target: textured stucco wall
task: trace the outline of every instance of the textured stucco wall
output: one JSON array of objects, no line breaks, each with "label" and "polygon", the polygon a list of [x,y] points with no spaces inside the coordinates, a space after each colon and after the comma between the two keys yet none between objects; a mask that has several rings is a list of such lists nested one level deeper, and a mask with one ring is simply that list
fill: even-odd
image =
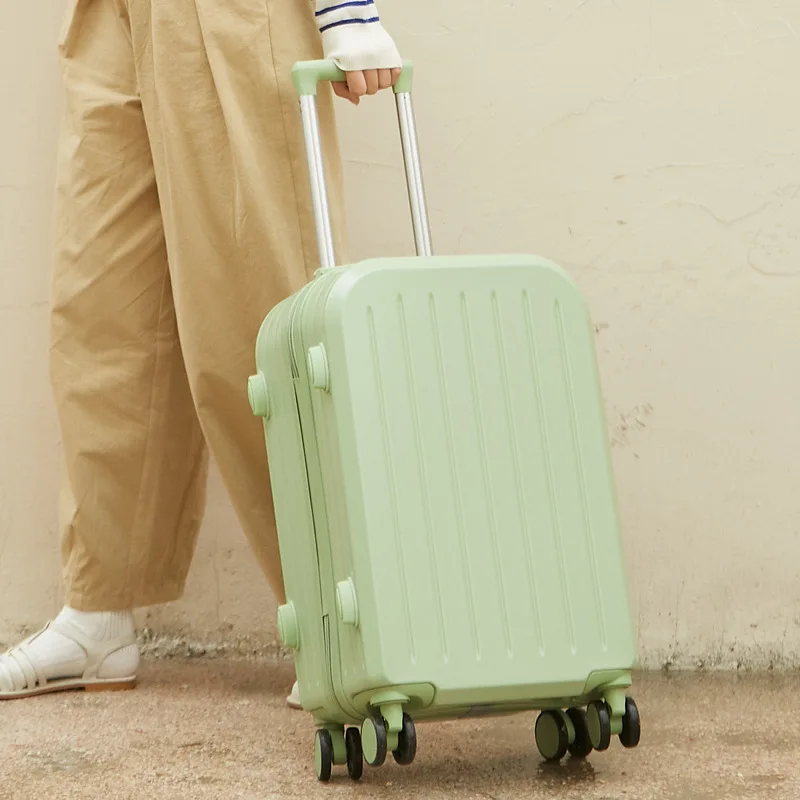
[{"label": "textured stucco wall", "polygon": [[[644,664],[777,665],[800,662],[800,500],[800,371],[800,115],[796,86],[800,65],[800,5],[789,0],[549,0],[464,4],[463,0],[383,0],[383,15],[419,70],[417,104],[437,251],[446,252],[533,251],[560,261],[573,272],[593,306],[613,440],[636,620]],[[0,350],[5,378],[0,399],[0,641],[47,616],[58,607],[58,554],[54,529],[59,447],[46,373],[49,214],[59,94],[53,46],[61,11],[8,2],[0,7],[0,140]],[[147,615],[155,629],[184,632],[194,639],[272,641],[272,605],[216,481],[187,599]],[[408,252],[410,241],[392,104],[388,97],[341,114],[355,255]]]}]

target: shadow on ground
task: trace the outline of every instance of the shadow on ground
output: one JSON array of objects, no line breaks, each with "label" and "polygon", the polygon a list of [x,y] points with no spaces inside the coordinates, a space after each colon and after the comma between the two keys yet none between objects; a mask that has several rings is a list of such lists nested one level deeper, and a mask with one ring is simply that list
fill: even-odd
[{"label": "shadow on ground", "polygon": [[643,741],[636,751],[626,751],[615,741],[610,750],[581,763],[568,760],[554,768],[542,763],[533,741],[534,715],[418,726],[419,752],[414,766],[402,768],[390,762],[378,771],[366,768],[363,781],[355,786],[338,770],[331,785],[318,785],[313,774],[313,728],[307,715],[287,709],[283,700],[293,678],[287,663],[219,659],[184,663],[168,661],[146,663],[138,690],[114,694],[62,694],[0,704],[0,799],[101,800],[157,798],[161,800],[275,800],[279,798],[387,798],[517,800],[521,798],[577,800],[724,800],[800,798],[800,699],[795,678],[779,676],[638,675],[634,692],[643,720]]}]

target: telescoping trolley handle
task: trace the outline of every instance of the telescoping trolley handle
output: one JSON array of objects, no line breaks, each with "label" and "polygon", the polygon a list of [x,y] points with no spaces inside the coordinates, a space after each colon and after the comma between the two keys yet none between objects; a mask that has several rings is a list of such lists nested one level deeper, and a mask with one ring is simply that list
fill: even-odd
[{"label": "telescoping trolley handle", "polygon": [[[316,103],[317,86],[321,82],[338,82],[346,80],[346,75],[330,60],[299,62],[293,69],[293,82],[300,99],[301,110],[321,265],[325,267],[335,266],[335,255],[324,168],[319,121]],[[431,237],[411,94],[413,64],[405,62],[399,79],[394,87],[416,249],[418,256],[432,255]]]}]

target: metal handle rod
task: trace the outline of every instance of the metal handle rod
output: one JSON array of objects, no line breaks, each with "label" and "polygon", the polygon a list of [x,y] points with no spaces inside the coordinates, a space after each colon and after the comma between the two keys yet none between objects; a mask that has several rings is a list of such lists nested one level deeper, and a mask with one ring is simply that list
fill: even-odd
[{"label": "metal handle rod", "polygon": [[417,256],[432,256],[432,240],[427,205],[413,106],[410,93],[402,92],[396,94],[396,101],[412,220]]},{"label": "metal handle rod", "polygon": [[[300,96],[301,114],[305,141],[320,261],[322,267],[335,267],[335,252],[325,175],[319,123],[315,95]],[[413,107],[410,93],[400,92],[396,94],[396,101],[408,192],[416,250],[418,256],[432,256],[432,241]]]},{"label": "metal handle rod", "polygon": [[301,112],[310,179],[313,207],[321,267],[335,267],[335,254],[325,175],[318,114],[315,95],[304,95],[300,97]]}]

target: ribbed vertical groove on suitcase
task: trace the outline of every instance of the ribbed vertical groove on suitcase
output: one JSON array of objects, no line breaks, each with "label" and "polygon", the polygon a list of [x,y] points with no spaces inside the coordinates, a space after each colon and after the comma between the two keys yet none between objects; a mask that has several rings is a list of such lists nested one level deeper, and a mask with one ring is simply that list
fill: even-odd
[{"label": "ribbed vertical groove on suitcase", "polygon": [[[516,438],[512,435],[510,440],[514,463],[515,483],[517,503],[523,514],[524,526],[523,534],[526,563],[526,571],[531,605],[535,613],[537,647],[541,656],[546,655],[542,629],[541,608],[534,568],[535,557],[533,552],[531,537],[524,535],[524,530],[531,530],[533,521],[523,488],[521,469],[522,465]],[[504,394],[506,418],[509,430],[513,432],[517,429],[517,424],[510,393],[506,337],[502,322],[497,294],[492,292],[492,308],[494,320],[494,327],[497,338],[502,378],[502,383],[505,388]]]},{"label": "ribbed vertical groove on suitcase", "polygon": [[437,622],[443,658],[446,662],[449,657],[448,652],[446,628],[442,603],[441,581],[439,575],[439,560],[437,556],[431,520],[431,511],[428,487],[428,478],[425,463],[423,436],[421,437],[419,408],[417,402],[417,384],[413,369],[403,296],[399,295],[397,299],[397,308],[399,320],[399,329],[403,347],[403,351],[417,459],[417,468],[419,473],[427,548],[428,554],[431,560],[434,590],[436,600]]},{"label": "ribbed vertical groove on suitcase", "polygon": [[489,458],[483,421],[484,417],[484,409],[480,398],[475,351],[466,295],[463,291],[460,295],[461,320],[463,327],[464,338],[467,348],[471,390],[475,421],[480,450],[480,468],[485,494],[490,536],[492,543],[492,552],[497,584],[496,588],[501,610],[501,622],[506,650],[509,657],[513,657],[513,648],[509,620],[505,581],[499,548],[495,501],[488,469]]},{"label": "ribbed vertical groove on suitcase", "polygon": [[367,311],[369,326],[373,365],[381,419],[381,429],[383,433],[383,449],[386,472],[389,478],[388,484],[391,502],[394,547],[397,557],[400,574],[403,600],[404,626],[407,634],[409,649],[409,657],[412,664],[416,663],[416,648],[408,592],[409,583],[402,538],[400,534],[399,513],[394,466],[393,462],[391,441],[389,437],[390,426],[386,413],[387,408],[380,363],[380,358],[377,346],[377,336],[373,309],[369,307]]},{"label": "ribbed vertical groove on suitcase", "polygon": [[608,643],[602,597],[599,584],[599,576],[595,552],[594,533],[587,501],[588,491],[583,451],[578,431],[577,415],[572,366],[565,333],[563,312],[560,301],[555,300],[555,314],[564,374],[567,385],[571,430],[579,477],[581,506],[583,514],[583,521],[587,550],[590,559],[593,593],[597,611],[598,625],[601,635],[602,647],[606,648]]},{"label": "ribbed vertical groove on suitcase", "polygon": [[[439,396],[441,412],[445,422],[447,437],[447,453],[450,479],[454,490],[452,500],[454,506],[459,557],[458,562],[461,569],[464,585],[469,586],[473,584],[469,564],[461,495],[457,473],[457,464],[455,455],[453,422],[450,410],[450,401],[444,371],[444,360],[436,306],[435,295],[429,293],[429,310],[436,363],[436,373],[438,380]],[[481,653],[474,594],[470,592],[467,596],[465,605],[468,610],[472,644],[476,659],[480,661]]]},{"label": "ribbed vertical groove on suitcase", "polygon": [[523,316],[525,320],[529,355],[529,363],[535,388],[537,404],[537,417],[542,445],[542,455],[547,482],[547,490],[550,503],[549,510],[553,523],[553,535],[554,545],[558,555],[561,594],[563,599],[571,649],[574,654],[577,648],[574,619],[570,594],[570,588],[566,572],[560,516],[555,490],[555,481],[552,467],[547,415],[545,409],[542,378],[539,367],[539,359],[534,321],[529,294],[525,290],[522,295]]}]

